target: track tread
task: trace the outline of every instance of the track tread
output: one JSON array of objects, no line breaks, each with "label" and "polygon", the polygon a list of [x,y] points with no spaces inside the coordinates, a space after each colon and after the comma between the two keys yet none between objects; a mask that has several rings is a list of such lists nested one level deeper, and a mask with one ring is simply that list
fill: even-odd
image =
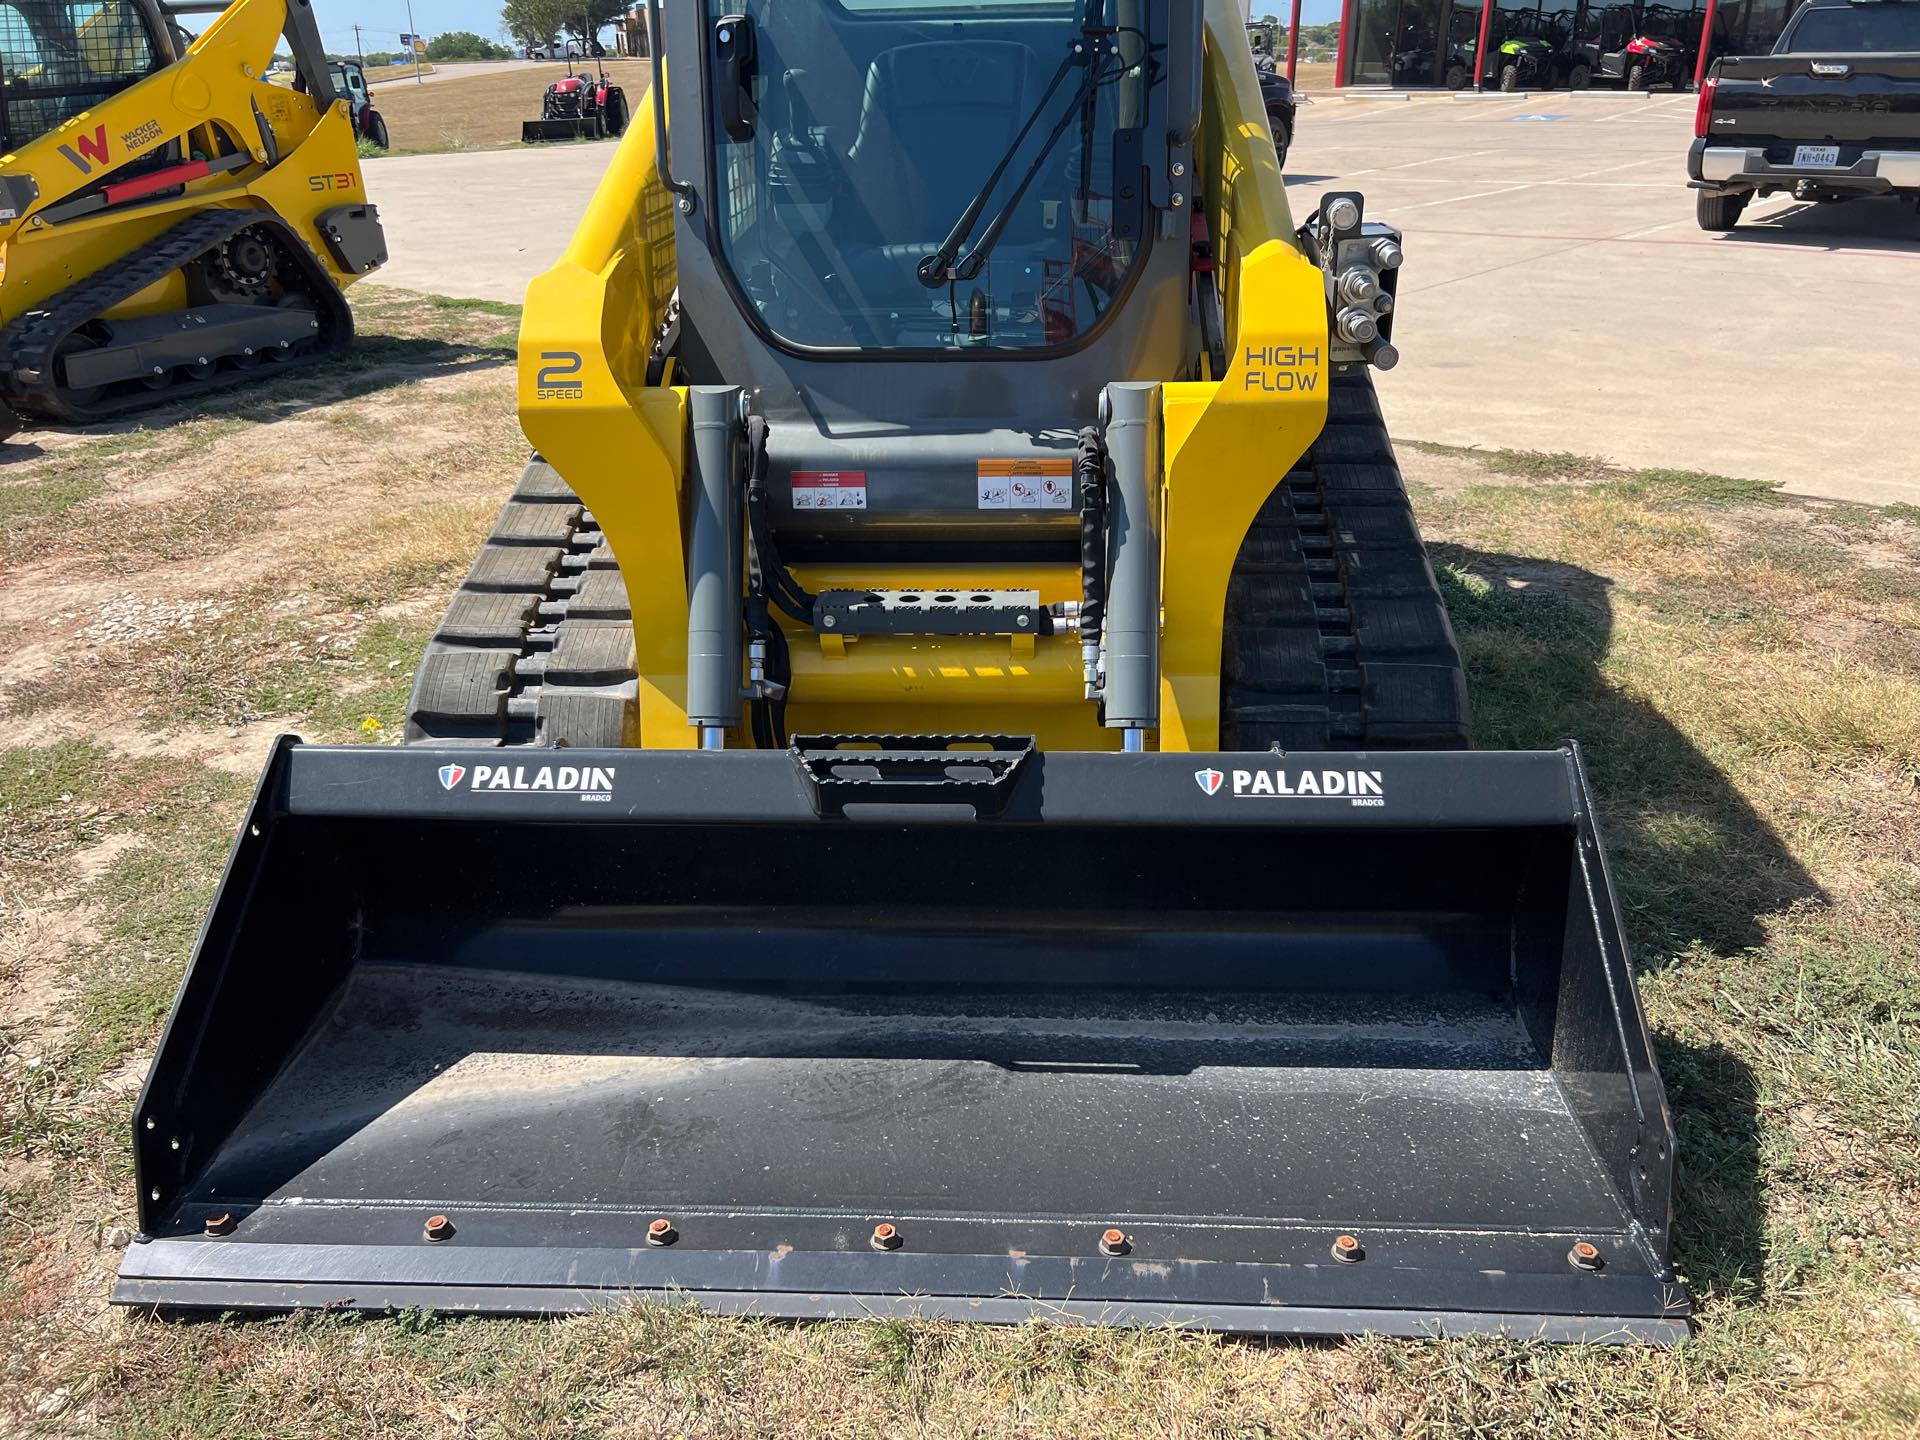
[{"label": "track tread", "polygon": [[[297,232],[278,214],[260,210],[217,207],[192,214],[171,229],[22,314],[0,334],[0,390],[13,409],[65,424],[88,424],[168,404],[193,400],[255,379],[337,358],[350,347],[354,334],[352,311],[327,269]],[[240,232],[251,229],[268,230],[313,289],[317,333],[313,347],[283,362],[248,368],[226,368],[203,380],[180,380],[153,392],[123,391],[101,400],[80,402],[55,381],[56,356],[63,342],[91,320],[188,265]]]},{"label": "track tread", "polygon": [[1245,541],[1230,584],[1223,662],[1222,744],[1230,750],[1461,748],[1469,743],[1470,719],[1459,653],[1368,375],[1358,369],[1332,377],[1328,423],[1306,458],[1277,484]]},{"label": "track tread", "polygon": [[536,454],[529,462],[481,552],[452,601],[416,676],[407,725],[408,742],[484,747],[550,745],[614,747],[632,743],[637,721],[637,672],[628,599],[603,537],[565,481]]}]

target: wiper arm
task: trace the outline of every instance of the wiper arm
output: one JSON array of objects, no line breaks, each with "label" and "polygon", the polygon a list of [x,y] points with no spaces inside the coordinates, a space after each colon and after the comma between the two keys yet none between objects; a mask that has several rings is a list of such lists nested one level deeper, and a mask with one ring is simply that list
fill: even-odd
[{"label": "wiper arm", "polygon": [[952,279],[969,282],[978,275],[1019,206],[1027,190],[1039,174],[1071,123],[1082,115],[1084,107],[1104,78],[1106,69],[1105,57],[1100,57],[1091,67],[1073,104],[1067,108],[1008,200],[967,256],[951,269]]},{"label": "wiper arm", "polygon": [[946,238],[935,252],[922,258],[917,267],[918,278],[928,289],[936,288],[960,277],[952,273],[952,267],[973,226],[1012,162],[1059,87],[1080,56],[1070,54],[1060,65],[1042,97],[981,188],[972,199]]},{"label": "wiper arm", "polygon": [[[1061,63],[1040,100],[987,179],[939,248],[921,259],[917,267],[918,278],[929,290],[975,277],[1014,210],[1068,125],[1104,75],[1106,64],[1105,35],[1112,33],[1091,24],[1083,27],[1083,43]],[[1022,179],[1016,191],[962,265],[955,266],[961,250],[986,205],[1069,72],[1078,64],[1084,64],[1088,71],[1074,105],[1068,108]]]}]

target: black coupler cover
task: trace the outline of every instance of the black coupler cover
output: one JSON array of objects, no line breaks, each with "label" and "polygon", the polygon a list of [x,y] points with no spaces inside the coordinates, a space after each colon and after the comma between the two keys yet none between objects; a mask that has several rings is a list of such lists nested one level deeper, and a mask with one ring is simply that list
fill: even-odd
[{"label": "black coupler cover", "polygon": [[141,1226],[113,1292],[121,1304],[229,1310],[310,1307],[544,1313],[660,1299],[738,1313],[1066,1319],[1282,1333],[1501,1333],[1561,1340],[1667,1342],[1684,1334],[1689,1302],[1667,1265],[1673,1142],[1577,752],[1326,755],[1037,754],[1018,741],[987,751],[862,751],[797,740],[794,752],[495,751],[307,747],[289,739],[272,756],[134,1117]]}]

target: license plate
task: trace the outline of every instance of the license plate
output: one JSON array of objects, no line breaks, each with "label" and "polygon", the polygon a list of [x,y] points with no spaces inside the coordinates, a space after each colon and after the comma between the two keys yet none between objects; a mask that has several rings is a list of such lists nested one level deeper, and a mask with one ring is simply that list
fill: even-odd
[{"label": "license plate", "polygon": [[1835,145],[1800,145],[1795,148],[1793,164],[1798,167],[1836,167],[1839,163],[1839,147]]}]

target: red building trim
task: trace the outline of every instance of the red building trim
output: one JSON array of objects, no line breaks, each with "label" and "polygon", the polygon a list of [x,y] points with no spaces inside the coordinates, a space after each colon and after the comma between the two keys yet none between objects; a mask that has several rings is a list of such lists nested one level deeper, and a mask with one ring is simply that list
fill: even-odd
[{"label": "red building trim", "polygon": [[1716,17],[1718,0],[1707,0],[1702,29],[1693,84],[1696,91],[1701,87],[1707,69],[1710,63],[1710,52],[1714,21]]},{"label": "red building trim", "polygon": [[1343,0],[1341,24],[1337,47],[1334,83],[1336,88],[1345,86],[1349,81],[1348,63],[1350,39],[1356,19],[1358,0]]}]

